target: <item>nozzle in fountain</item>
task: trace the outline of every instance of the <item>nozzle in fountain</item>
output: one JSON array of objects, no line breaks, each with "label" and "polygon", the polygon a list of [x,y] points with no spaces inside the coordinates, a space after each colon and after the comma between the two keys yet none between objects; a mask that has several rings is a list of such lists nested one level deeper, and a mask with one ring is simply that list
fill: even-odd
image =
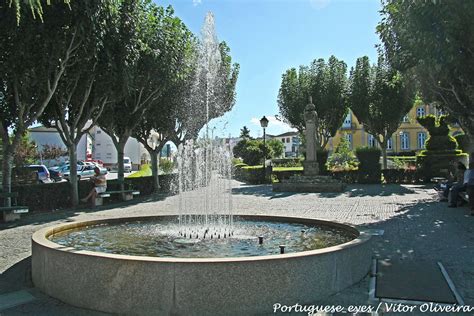
[{"label": "nozzle in fountain", "polygon": [[263,244],[263,236],[258,236],[258,241],[260,245]]},{"label": "nozzle in fountain", "polygon": [[280,250],[280,254],[284,254],[285,252],[285,245],[279,245]]}]

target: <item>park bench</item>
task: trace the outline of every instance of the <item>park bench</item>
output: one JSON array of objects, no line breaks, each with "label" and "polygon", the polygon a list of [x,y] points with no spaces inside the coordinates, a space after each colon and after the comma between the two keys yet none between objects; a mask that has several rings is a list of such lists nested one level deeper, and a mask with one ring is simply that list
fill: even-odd
[{"label": "park bench", "polygon": [[[121,195],[123,200],[125,201],[132,200],[134,196],[136,196],[140,195],[140,191],[136,190],[126,189],[122,190],[112,190],[101,193],[98,194],[95,202],[96,202],[95,206],[103,205],[103,202],[105,198],[109,198],[113,195]],[[120,184],[125,182],[122,182],[118,181],[119,185]]]},{"label": "park bench", "polygon": [[21,206],[17,205],[17,202],[18,192],[13,192],[11,193],[0,193],[0,199],[4,200],[10,198],[12,206],[6,206],[0,207],[0,210],[2,214],[2,218],[3,222],[8,222],[20,219],[21,214],[29,213],[28,212],[29,210],[27,206]]}]

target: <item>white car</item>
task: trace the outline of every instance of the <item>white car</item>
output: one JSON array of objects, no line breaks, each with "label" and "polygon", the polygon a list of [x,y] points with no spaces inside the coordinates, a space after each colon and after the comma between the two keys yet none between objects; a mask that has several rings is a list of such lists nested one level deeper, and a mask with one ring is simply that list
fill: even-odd
[{"label": "white car", "polygon": [[124,157],[123,163],[124,167],[124,171],[127,172],[131,172],[132,170],[132,163],[130,158],[128,157]]}]

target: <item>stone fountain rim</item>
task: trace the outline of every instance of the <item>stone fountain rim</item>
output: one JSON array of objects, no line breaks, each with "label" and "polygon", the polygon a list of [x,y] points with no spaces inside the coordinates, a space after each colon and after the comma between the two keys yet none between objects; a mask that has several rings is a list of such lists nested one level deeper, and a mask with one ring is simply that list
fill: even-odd
[{"label": "stone fountain rim", "polygon": [[338,252],[368,242],[371,238],[371,234],[352,225],[333,221],[309,218],[281,216],[265,215],[233,215],[239,218],[257,220],[269,220],[295,223],[312,224],[316,224],[343,229],[352,233],[357,237],[348,242],[334,246],[313,250],[296,252],[285,254],[259,256],[237,257],[209,258],[181,258],[165,257],[167,258],[114,254],[84,250],[79,250],[72,247],[66,247],[59,244],[55,243],[48,239],[50,235],[67,230],[106,223],[118,223],[132,221],[147,221],[172,217],[176,217],[178,215],[151,215],[149,216],[117,217],[103,218],[95,220],[78,221],[50,226],[41,229],[35,232],[32,236],[32,243],[55,251],[66,252],[77,255],[81,255],[107,259],[140,261],[145,262],[168,263],[214,263],[237,262],[262,261],[296,258],[300,258],[317,255],[322,255],[334,252]]}]

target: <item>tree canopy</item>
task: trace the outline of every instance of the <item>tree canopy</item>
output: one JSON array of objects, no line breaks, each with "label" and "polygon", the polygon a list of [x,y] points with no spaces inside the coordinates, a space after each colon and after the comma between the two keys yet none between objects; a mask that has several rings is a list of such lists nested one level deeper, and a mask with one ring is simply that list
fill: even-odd
[{"label": "tree canopy", "polygon": [[383,56],[379,56],[377,65],[370,66],[369,57],[365,56],[357,59],[355,68],[351,70],[350,77],[350,85],[348,99],[348,103],[357,118],[367,132],[373,135],[381,147],[384,160],[384,169],[387,165],[386,149],[388,141],[392,135],[398,128],[403,117],[410,110],[414,103],[414,90],[410,80],[394,69],[386,60]]},{"label": "tree canopy", "polygon": [[299,132],[303,132],[305,125],[303,114],[308,101],[308,97],[312,96],[318,116],[318,126],[317,137],[320,147],[325,147],[331,137],[333,137],[341,126],[347,111],[347,106],[345,100],[345,95],[347,84],[347,67],[345,63],[332,55],[327,62],[321,58],[313,61],[309,67],[301,65],[298,71],[294,68],[288,70],[283,75],[278,98],[278,102],[280,113],[289,124],[298,129]]},{"label": "tree canopy", "polygon": [[470,137],[472,142],[474,135],[474,113],[473,109],[474,95],[474,22],[474,1],[450,1],[446,0],[430,1],[383,0],[382,19],[377,28],[386,50],[390,61],[395,68],[405,73],[414,73],[420,85],[424,100],[428,102],[438,102],[446,109],[448,113],[457,118],[462,128]]}]

